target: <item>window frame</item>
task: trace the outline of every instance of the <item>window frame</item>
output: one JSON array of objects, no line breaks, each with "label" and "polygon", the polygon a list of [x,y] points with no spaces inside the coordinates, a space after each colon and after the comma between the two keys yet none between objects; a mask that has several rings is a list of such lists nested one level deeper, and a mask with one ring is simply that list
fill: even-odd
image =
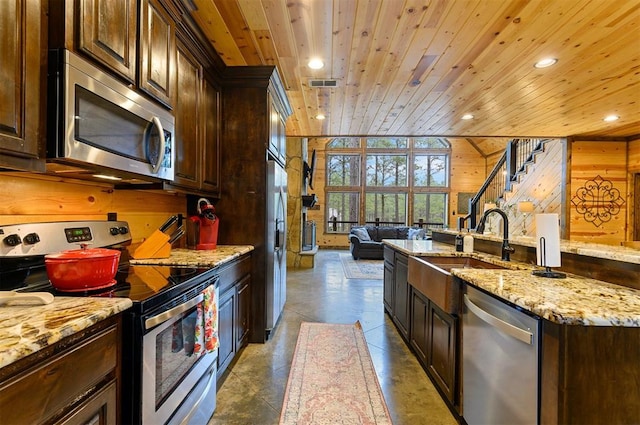
[{"label": "window frame", "polygon": [[[375,137],[354,137],[350,139],[359,139],[358,147],[332,147],[331,143],[335,140],[343,141],[349,137],[336,137],[328,141],[326,145],[326,156],[327,160],[325,164],[327,179],[324,187],[326,200],[332,192],[357,192],[359,196],[358,223],[367,223],[366,218],[366,194],[371,193],[388,193],[393,192],[402,193],[406,196],[405,212],[406,210],[405,225],[417,224],[417,220],[414,216],[414,198],[416,194],[427,193],[444,194],[445,198],[444,202],[443,225],[447,225],[450,198],[451,160],[451,143],[444,138],[434,138],[446,147],[432,148],[416,148],[413,140],[422,139],[430,136],[409,137],[389,136],[393,139],[407,139],[407,148],[367,148],[367,139],[385,139],[376,135]],[[367,186],[367,155],[406,155],[406,186]],[[360,186],[330,186],[326,184],[329,180],[329,163],[328,158],[337,155],[360,155]],[[445,186],[415,186],[415,157],[421,155],[440,155],[445,157],[445,172],[446,182]],[[325,232],[334,234],[347,233],[349,232],[333,231],[329,218],[329,204],[325,205]]]}]

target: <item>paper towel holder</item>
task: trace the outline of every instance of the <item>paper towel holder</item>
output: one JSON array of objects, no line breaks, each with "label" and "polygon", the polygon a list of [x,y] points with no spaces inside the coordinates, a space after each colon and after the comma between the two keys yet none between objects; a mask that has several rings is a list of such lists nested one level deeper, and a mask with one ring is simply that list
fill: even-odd
[{"label": "paper towel holder", "polygon": [[541,262],[540,266],[544,267],[544,270],[533,270],[532,274],[539,277],[552,278],[566,278],[566,274],[561,272],[553,271],[550,267],[546,265],[546,241],[545,237],[539,237],[539,245],[542,251],[540,256]]}]

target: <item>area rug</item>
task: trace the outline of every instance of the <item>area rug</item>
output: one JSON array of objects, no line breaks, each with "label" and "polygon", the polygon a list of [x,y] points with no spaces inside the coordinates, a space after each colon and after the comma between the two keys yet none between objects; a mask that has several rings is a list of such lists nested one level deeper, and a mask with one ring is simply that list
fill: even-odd
[{"label": "area rug", "polygon": [[344,271],[345,275],[347,279],[383,279],[384,269],[383,260],[366,260],[364,259],[354,260],[351,254],[344,254],[340,253],[340,258]]},{"label": "area rug", "polygon": [[331,425],[336,424],[347,425],[392,424],[389,414],[371,359],[360,323],[350,324],[331,324],[303,322],[300,329],[288,381],[280,419],[280,425]]}]

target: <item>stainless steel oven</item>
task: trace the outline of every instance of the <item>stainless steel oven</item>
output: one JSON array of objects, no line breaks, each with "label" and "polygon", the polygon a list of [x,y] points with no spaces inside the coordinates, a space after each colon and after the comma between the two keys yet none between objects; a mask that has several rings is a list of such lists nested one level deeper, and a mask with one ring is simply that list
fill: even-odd
[{"label": "stainless steel oven", "polygon": [[[218,289],[217,269],[208,268],[178,267],[129,264],[126,247],[131,241],[129,226],[126,221],[75,221],[69,222],[31,223],[11,225],[0,225],[0,291],[9,290],[21,292],[47,291],[60,296],[126,297],[132,300],[133,306],[123,313],[121,377],[123,382],[120,386],[121,422],[125,424],[206,424],[215,410],[217,350],[199,351],[196,346],[195,322],[202,323],[197,315],[209,306],[212,313],[217,311]],[[112,286],[91,291],[66,293],[55,290],[48,279],[44,259],[45,254],[78,248],[77,234],[82,235],[82,242],[89,243],[94,247],[108,247],[121,250],[120,264]],[[217,314],[211,314],[212,329],[217,326]],[[208,306],[203,305],[206,292]]]},{"label": "stainless steel oven", "polygon": [[75,53],[62,49],[52,49],[49,53],[48,96],[48,124],[47,145],[48,171],[71,174],[75,167],[97,173],[105,173],[114,177],[145,176],[157,180],[174,180],[175,149],[173,144],[174,118],[171,112],[131,89],[127,85],[101,70]]},{"label": "stainless steel oven", "polygon": [[[142,339],[142,398],[141,403],[143,424],[206,424],[213,413],[215,408],[217,351],[202,354],[198,354],[198,347],[204,342],[199,340],[203,335],[197,331],[196,325],[204,305],[204,294],[195,292],[192,297],[171,308],[152,312],[143,316],[140,323],[144,325],[144,335]],[[218,300],[217,278],[214,282],[216,295],[214,300]]]}]

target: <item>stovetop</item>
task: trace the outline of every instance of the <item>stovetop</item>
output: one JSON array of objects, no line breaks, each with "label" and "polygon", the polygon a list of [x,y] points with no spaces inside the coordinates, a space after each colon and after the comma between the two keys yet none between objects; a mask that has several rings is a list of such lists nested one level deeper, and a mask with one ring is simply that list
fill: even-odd
[{"label": "stovetop", "polygon": [[[180,298],[190,291],[197,290],[215,275],[211,269],[188,267],[175,267],[156,265],[130,265],[126,245],[131,239],[126,222],[93,221],[95,222],[40,223],[6,226],[0,226],[0,235],[4,235],[0,248],[0,291],[35,292],[49,292],[56,296],[126,297],[132,300],[136,311],[147,311],[168,301]],[[120,250],[121,254],[119,267],[115,277],[115,283],[111,286],[100,289],[75,292],[65,292],[54,289],[48,278],[44,261],[44,254],[62,249],[73,248],[78,241],[78,237],[87,242]]]}]

